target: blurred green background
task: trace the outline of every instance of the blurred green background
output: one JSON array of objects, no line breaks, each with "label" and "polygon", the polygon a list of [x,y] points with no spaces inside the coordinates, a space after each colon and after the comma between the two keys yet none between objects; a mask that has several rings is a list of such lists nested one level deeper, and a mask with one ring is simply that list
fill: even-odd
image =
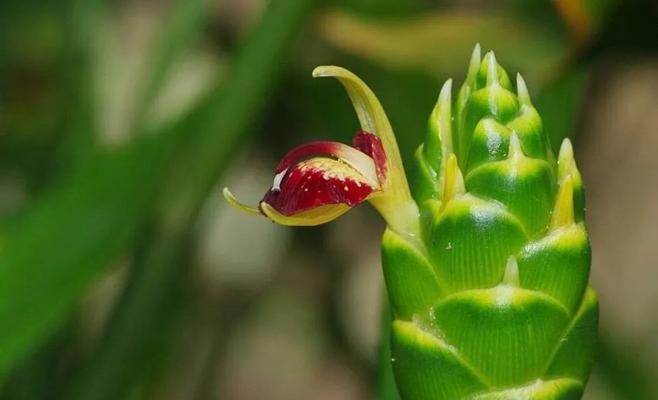
[{"label": "blurred green background", "polygon": [[572,136],[587,189],[589,227],[594,251],[592,280],[602,299],[601,341],[586,399],[658,399],[658,171],[658,4],[654,1],[588,0],[485,1],[377,0],[59,0],[4,0],[0,2],[0,399],[387,399],[386,384],[377,389],[377,352],[383,293],[378,244],[384,225],[369,207],[361,207],[325,227],[288,229],[234,212],[220,198],[219,189],[227,184],[242,198],[255,203],[269,186],[277,159],[293,146],[312,139],[348,141],[358,126],[347,96],[336,82],[310,79],[314,65],[339,64],[359,74],[377,92],[397,133],[404,160],[409,160],[424,134],[425,123],[444,79],[462,80],[475,42],[494,51],[507,72],[524,74],[555,147],[564,136]]}]

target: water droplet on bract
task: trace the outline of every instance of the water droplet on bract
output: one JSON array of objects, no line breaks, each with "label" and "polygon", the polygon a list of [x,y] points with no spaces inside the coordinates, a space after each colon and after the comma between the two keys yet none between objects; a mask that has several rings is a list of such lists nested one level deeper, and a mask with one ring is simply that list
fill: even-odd
[{"label": "water droplet on bract", "polygon": [[395,358],[391,358],[391,362],[395,362],[397,360]]}]

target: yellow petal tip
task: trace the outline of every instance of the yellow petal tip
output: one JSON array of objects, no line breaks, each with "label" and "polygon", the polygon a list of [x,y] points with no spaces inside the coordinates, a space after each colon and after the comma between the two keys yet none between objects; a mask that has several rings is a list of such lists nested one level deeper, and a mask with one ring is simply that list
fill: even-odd
[{"label": "yellow petal tip", "polygon": [[274,222],[281,225],[290,226],[314,226],[323,224],[332,221],[348,211],[349,211],[350,207],[344,204],[335,204],[325,205],[290,216],[283,215],[270,205],[261,201],[260,208],[265,215]]},{"label": "yellow petal tip", "polygon": [[349,71],[344,68],[338,66],[328,65],[321,65],[323,66],[318,66],[312,71],[312,75],[314,78],[323,77],[330,77],[351,74]]},{"label": "yellow petal tip", "polygon": [[261,215],[260,211],[257,208],[249,206],[240,202],[231,192],[228,187],[224,187],[222,192],[225,199],[228,203],[236,209],[243,212],[254,215]]}]

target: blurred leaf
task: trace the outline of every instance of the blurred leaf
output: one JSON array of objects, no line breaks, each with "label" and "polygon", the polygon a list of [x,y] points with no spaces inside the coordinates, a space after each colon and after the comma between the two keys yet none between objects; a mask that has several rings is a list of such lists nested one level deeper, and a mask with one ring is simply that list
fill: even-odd
[{"label": "blurred leaf", "polygon": [[64,36],[66,45],[64,51],[64,61],[61,66],[60,72],[63,77],[66,102],[65,118],[63,130],[67,133],[59,145],[57,152],[59,167],[67,167],[80,161],[89,155],[95,144],[98,131],[96,112],[97,101],[94,88],[92,50],[97,38],[97,18],[101,8],[101,0],[67,0],[60,11],[63,15],[63,21],[65,28]]},{"label": "blurred leaf", "polygon": [[654,382],[650,368],[644,365],[638,364],[639,353],[638,355],[633,346],[628,346],[612,339],[610,336],[603,333],[599,339],[596,362],[594,367],[594,371],[602,375],[615,394],[621,399],[646,400],[653,399],[652,392],[652,382]]},{"label": "blurred leaf", "polygon": [[0,73],[2,77],[0,106],[0,161],[6,173],[15,174],[24,181],[28,194],[34,194],[42,190],[50,180],[74,155],[80,155],[92,144],[95,130],[93,103],[89,82],[89,43],[94,36],[93,31],[86,29],[94,25],[91,16],[97,7],[98,0],[64,0],[55,4],[27,0],[0,2]]},{"label": "blurred leaf", "polygon": [[43,196],[23,218],[3,234],[0,255],[0,361],[0,376],[4,375],[19,360],[25,356],[68,317],[87,287],[132,239],[154,193],[166,159],[166,142],[163,138],[150,137],[136,144],[113,153],[98,152],[91,160],[68,177],[60,181],[51,192]]},{"label": "blurred leaf", "polygon": [[163,22],[157,45],[153,50],[153,55],[150,61],[149,72],[145,79],[142,91],[133,116],[135,127],[141,127],[145,113],[152,104],[159,92],[173,67],[204,27],[207,19],[211,14],[210,9],[211,2],[207,0],[174,0],[170,6],[168,17]]},{"label": "blurred leaf", "polygon": [[535,79],[544,79],[565,56],[568,48],[562,33],[514,14],[490,10],[447,10],[424,14],[416,18],[397,21],[379,21],[367,20],[336,10],[324,12],[318,23],[319,34],[332,46],[391,69],[408,69],[446,76],[455,76],[463,70],[463,60],[467,60],[475,43],[480,42],[483,47],[495,49],[498,56],[507,60],[516,69],[525,71]]},{"label": "blurred leaf", "polygon": [[82,366],[79,376],[64,398],[69,399],[110,399],[123,398],[133,383],[141,379],[151,363],[159,359],[162,327],[169,315],[172,300],[187,265],[183,260],[194,221],[201,206],[216,182],[217,178],[246,137],[242,134],[251,123],[255,114],[266,102],[268,92],[282,64],[281,59],[305,20],[313,0],[279,0],[271,2],[264,15],[233,62],[228,79],[191,114],[171,129],[185,136],[176,151],[177,155],[155,211],[156,217],[147,242],[141,251],[132,276],[99,347],[88,363]]},{"label": "blurred leaf", "polygon": [[[0,260],[0,340],[3,344],[0,354],[0,376],[5,373],[68,316],[86,287],[131,240],[145,215],[168,159],[169,151],[177,139],[176,129],[171,133],[150,137],[114,153],[98,153],[66,179],[62,180],[52,192],[40,199],[39,203],[9,232],[5,232]],[[263,59],[275,60],[281,48],[291,34],[288,30],[289,19],[283,18],[278,22],[269,18],[258,34],[263,37],[253,51],[243,53],[233,79],[222,96],[218,91],[178,128],[182,135],[192,131],[188,139],[200,147],[187,156],[195,166],[190,182],[195,196],[194,203],[199,204],[221,168],[237,142],[238,133],[256,107],[263,101],[266,87],[274,73],[271,61],[269,70],[264,68]],[[290,4],[290,13],[307,2],[297,1]],[[285,15],[286,7],[274,8]],[[205,187],[199,188],[199,180],[205,181]],[[181,147],[179,151],[194,150]],[[186,216],[194,214],[187,209]],[[223,113],[215,112],[219,107]]]},{"label": "blurred leaf", "polygon": [[68,323],[58,330],[35,350],[32,355],[18,364],[7,380],[0,385],[0,400],[41,400],[48,397],[50,393],[57,390],[58,380],[62,378],[61,362],[61,354],[70,354],[69,339],[75,330],[74,323]]},{"label": "blurred leaf", "polygon": [[407,16],[417,14],[421,9],[422,0],[335,0],[334,3],[343,9],[351,11],[363,16],[374,17],[379,18],[383,17],[398,18],[402,16]]}]

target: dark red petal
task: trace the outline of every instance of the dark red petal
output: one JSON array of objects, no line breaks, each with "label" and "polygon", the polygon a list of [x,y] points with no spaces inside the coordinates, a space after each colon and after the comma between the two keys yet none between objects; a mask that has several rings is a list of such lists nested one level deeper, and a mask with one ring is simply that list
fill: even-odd
[{"label": "dark red petal", "polygon": [[325,141],[316,141],[301,145],[288,152],[278,164],[275,171],[277,174],[289,168],[298,162],[302,160],[318,156],[330,156],[336,158],[340,158],[340,151],[345,145],[339,142]]},{"label": "dark red petal", "polygon": [[349,165],[341,161],[325,157],[316,157],[295,164],[286,171],[278,186],[270,189],[265,195],[262,201],[268,204],[282,214],[288,216],[329,204],[345,204],[351,207],[363,201],[371,194],[379,189],[377,182],[373,182]]},{"label": "dark red petal", "polygon": [[387,158],[380,139],[374,134],[360,130],[355,135],[352,142],[353,147],[370,156],[374,160],[379,181],[382,183],[385,181],[387,173]]}]

